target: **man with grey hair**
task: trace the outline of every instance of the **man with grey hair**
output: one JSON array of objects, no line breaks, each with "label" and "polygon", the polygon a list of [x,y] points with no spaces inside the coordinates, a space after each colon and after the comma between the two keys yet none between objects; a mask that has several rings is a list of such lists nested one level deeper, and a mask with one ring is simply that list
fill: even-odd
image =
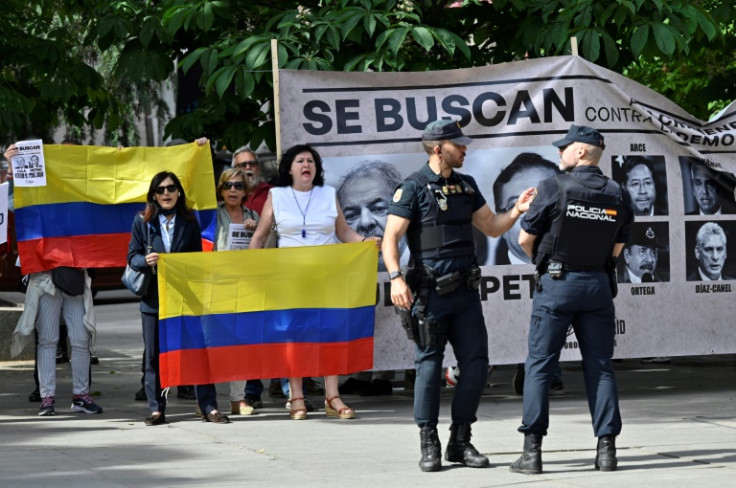
[{"label": "man with grey hair", "polygon": [[255,211],[260,215],[268,195],[271,185],[264,181],[261,171],[261,164],[256,154],[247,146],[242,146],[233,153],[231,166],[242,170],[246,176],[248,183],[248,189],[244,204],[248,208]]},{"label": "man with grey hair", "polygon": [[[337,197],[349,226],[358,233],[366,237],[377,236],[383,236],[388,214],[388,206],[395,187],[402,181],[402,177],[393,165],[382,161],[361,161],[357,166],[342,177],[337,192]],[[399,244],[400,256],[404,253],[407,243],[403,240]],[[379,258],[379,271],[386,271],[382,258]]]},{"label": "man with grey hair", "polygon": [[707,222],[699,228],[696,237],[695,256],[698,262],[698,268],[696,272],[690,274],[687,279],[689,281],[708,281],[731,280],[736,279],[734,277],[723,275],[723,270],[727,256],[727,237],[722,227],[714,222]]}]

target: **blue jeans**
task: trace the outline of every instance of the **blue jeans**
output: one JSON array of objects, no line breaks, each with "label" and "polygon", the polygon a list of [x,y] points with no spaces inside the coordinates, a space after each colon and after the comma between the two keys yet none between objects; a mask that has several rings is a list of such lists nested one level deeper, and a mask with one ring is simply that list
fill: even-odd
[{"label": "blue jeans", "polygon": [[[488,339],[478,291],[470,291],[461,285],[458,289],[440,297],[433,289],[428,293],[425,314],[427,320],[448,319],[449,325],[448,342],[453,348],[460,374],[454,393],[451,409],[452,424],[474,423],[482,392],[486,385],[489,365],[488,352]],[[415,363],[416,373],[414,411],[415,423],[420,427],[436,427],[438,423],[442,369],[445,345],[420,347],[415,345]]]},{"label": "blue jeans", "polygon": [[572,324],[580,348],[587,397],[595,436],[617,435],[621,432],[622,423],[619,409],[616,379],[611,360],[613,355],[615,328],[615,310],[606,274],[602,272],[566,272],[560,281],[551,279],[548,274],[542,275],[542,290],[534,293],[528,343],[529,352],[525,365],[525,377],[523,399],[523,417],[520,432],[546,435],[549,424],[549,384],[555,374],[561,350],[565,342],[568,326]]}]

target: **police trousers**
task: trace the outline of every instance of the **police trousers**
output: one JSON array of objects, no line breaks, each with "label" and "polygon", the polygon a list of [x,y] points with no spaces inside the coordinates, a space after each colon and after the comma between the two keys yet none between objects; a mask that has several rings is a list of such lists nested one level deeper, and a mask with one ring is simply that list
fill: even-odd
[{"label": "police trousers", "polygon": [[[480,296],[477,290],[472,291],[461,285],[455,290],[440,297],[433,288],[428,294],[425,315],[427,320],[447,319],[449,323],[448,343],[452,346],[459,370],[459,379],[455,388],[451,409],[452,422],[458,424],[474,422],[482,393],[487,383],[488,367],[488,338],[481,306]],[[416,370],[414,411],[415,423],[420,427],[437,427],[440,404],[440,395],[445,345],[436,345],[421,347],[415,345],[415,366]]]},{"label": "police trousers", "polygon": [[547,272],[541,277],[543,290],[534,292],[528,342],[528,356],[525,363],[525,377],[523,397],[523,417],[520,432],[546,435],[549,423],[549,384],[567,336],[568,325],[572,324],[580,349],[587,396],[595,437],[620,434],[622,423],[619,408],[617,384],[611,360],[614,348],[615,320],[615,310],[606,272],[565,272],[560,280],[552,280]]}]

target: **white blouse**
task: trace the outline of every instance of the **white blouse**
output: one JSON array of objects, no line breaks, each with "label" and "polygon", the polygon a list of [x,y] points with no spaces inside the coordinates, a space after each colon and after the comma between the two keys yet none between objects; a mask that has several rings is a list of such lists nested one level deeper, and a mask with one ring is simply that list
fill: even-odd
[{"label": "white blouse", "polygon": [[297,191],[291,187],[274,187],[269,190],[272,196],[273,211],[279,237],[278,247],[292,247],[321,245],[339,243],[335,231],[335,224],[338,213],[337,208],[336,191],[334,187],[326,186],[315,186],[308,192]]}]

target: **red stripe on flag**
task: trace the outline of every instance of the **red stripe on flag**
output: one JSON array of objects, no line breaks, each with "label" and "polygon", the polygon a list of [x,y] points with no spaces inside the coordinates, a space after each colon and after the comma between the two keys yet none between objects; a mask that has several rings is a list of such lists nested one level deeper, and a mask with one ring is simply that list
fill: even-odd
[{"label": "red stripe on flag", "polygon": [[130,238],[130,232],[125,233],[47,238],[36,239],[18,242],[19,255],[21,256],[21,268],[23,275],[47,270],[60,266],[66,266],[84,268],[117,267],[125,266]]},{"label": "red stripe on flag", "polygon": [[330,375],[342,375],[372,369],[373,363],[374,339],[371,337],[348,342],[334,343],[290,343],[249,345],[174,351],[162,354],[159,358],[161,388],[180,385],[196,385],[227,382],[237,380],[282,378],[287,377],[310,377]]}]

